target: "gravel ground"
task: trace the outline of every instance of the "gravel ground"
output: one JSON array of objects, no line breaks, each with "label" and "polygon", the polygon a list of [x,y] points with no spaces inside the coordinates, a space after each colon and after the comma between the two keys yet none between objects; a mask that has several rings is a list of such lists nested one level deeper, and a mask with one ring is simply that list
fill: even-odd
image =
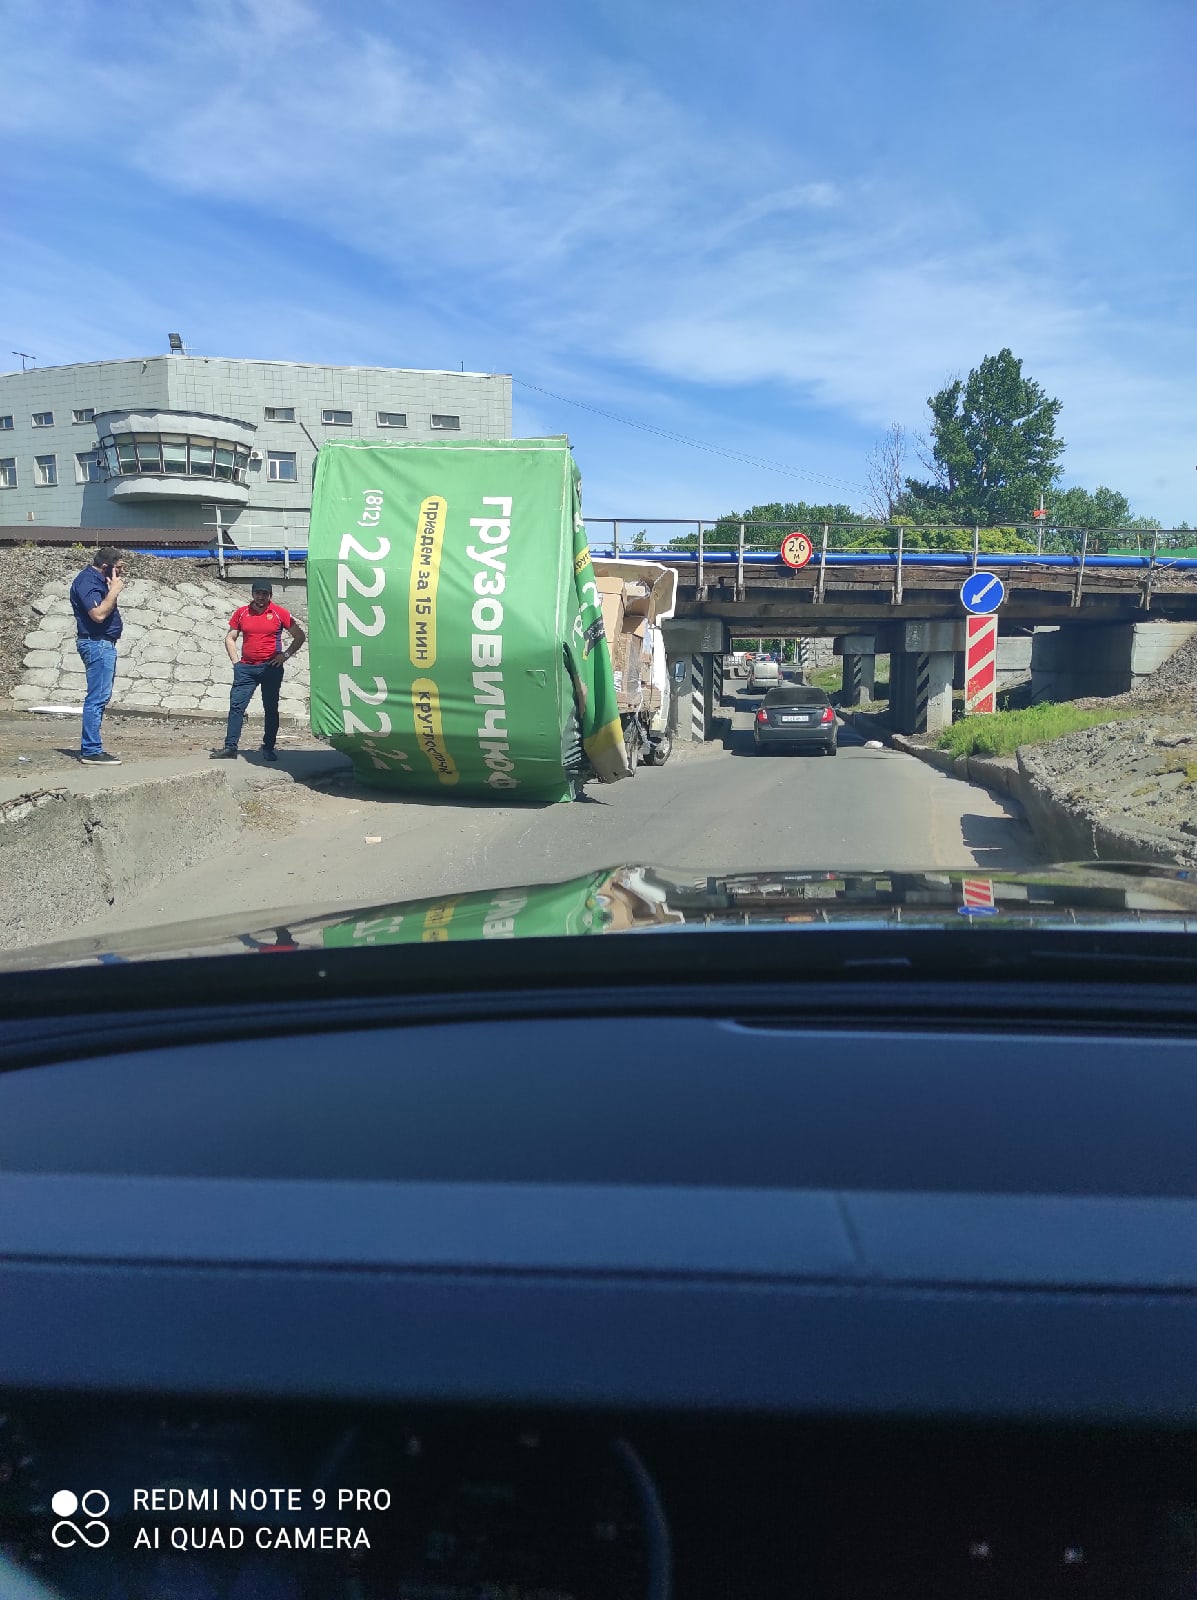
[{"label": "gravel ground", "polygon": [[[74,576],[89,562],[95,547],[53,548],[30,545],[0,548],[0,663],[0,701],[7,700],[21,675],[23,659],[27,651],[24,638],[37,621],[31,604],[52,581]],[[174,588],[185,581],[214,577],[216,562],[156,557],[132,553],[125,556],[125,576],[132,578],[145,578]]]},{"label": "gravel ground", "polygon": [[1169,837],[1178,859],[1189,862],[1197,858],[1197,720],[1191,715],[1176,716],[1164,711],[1082,730],[1036,748],[1036,770],[1049,780],[1055,795],[1088,818]]}]

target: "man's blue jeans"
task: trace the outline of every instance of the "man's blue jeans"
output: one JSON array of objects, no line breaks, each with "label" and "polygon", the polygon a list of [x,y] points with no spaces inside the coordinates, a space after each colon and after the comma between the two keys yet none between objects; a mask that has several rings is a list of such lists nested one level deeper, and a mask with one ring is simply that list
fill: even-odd
[{"label": "man's blue jeans", "polygon": [[284,671],[282,665],[235,663],[225,742],[226,749],[236,749],[241,735],[246,711],[256,689],[261,688],[264,715],[263,746],[268,749],[274,749],[279,727],[279,700]]},{"label": "man's blue jeans", "polygon": [[102,753],[102,723],[104,711],[112,696],[117,657],[117,646],[113,640],[78,638],[77,648],[86,672],[87,690],[83,706],[82,721],[81,755],[94,756]]}]

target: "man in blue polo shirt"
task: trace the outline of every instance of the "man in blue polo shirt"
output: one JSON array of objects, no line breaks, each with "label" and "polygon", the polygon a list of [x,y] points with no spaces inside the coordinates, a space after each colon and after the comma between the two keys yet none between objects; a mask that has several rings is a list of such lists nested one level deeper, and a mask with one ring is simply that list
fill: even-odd
[{"label": "man in blue polo shirt", "polygon": [[117,645],[124,629],[117,602],[123,586],[123,551],[107,545],[97,550],[91,565],[78,574],[70,590],[70,600],[76,621],[78,651],[85,667],[87,687],[82,716],[81,761],[85,764],[110,766],[120,764],[119,758],[103,750],[101,736],[104,711],[111,698],[116,668]]}]

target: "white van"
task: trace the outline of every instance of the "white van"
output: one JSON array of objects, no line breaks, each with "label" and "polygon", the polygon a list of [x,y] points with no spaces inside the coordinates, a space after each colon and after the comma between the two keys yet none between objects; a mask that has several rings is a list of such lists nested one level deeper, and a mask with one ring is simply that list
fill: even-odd
[{"label": "white van", "polygon": [[762,658],[758,658],[753,661],[749,670],[747,685],[748,692],[765,691],[778,686],[781,682],[781,666],[775,661]]}]

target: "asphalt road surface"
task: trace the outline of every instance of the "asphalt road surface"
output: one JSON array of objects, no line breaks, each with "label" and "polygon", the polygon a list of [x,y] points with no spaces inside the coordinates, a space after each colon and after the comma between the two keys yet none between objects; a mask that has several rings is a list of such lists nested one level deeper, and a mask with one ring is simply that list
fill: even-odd
[{"label": "asphalt road surface", "polygon": [[290,758],[299,781],[256,800],[259,811],[235,852],[180,875],[118,908],[79,933],[138,929],[190,918],[233,918],[243,927],[265,925],[270,910],[315,913],[336,907],[372,906],[403,899],[555,880],[622,864],[646,864],[704,874],[753,870],[909,870],[977,867],[1016,870],[1040,860],[1028,826],[1008,803],[890,749],[866,749],[857,734],[842,726],[836,759],[812,753],[754,755],[751,737],[752,712],[760,698],[738,693],[727,740],[702,746],[679,746],[664,768],[642,768],[634,779],[588,790],[583,802],[532,808],[414,801],[345,785],[326,793],[303,784],[301,755]]}]

